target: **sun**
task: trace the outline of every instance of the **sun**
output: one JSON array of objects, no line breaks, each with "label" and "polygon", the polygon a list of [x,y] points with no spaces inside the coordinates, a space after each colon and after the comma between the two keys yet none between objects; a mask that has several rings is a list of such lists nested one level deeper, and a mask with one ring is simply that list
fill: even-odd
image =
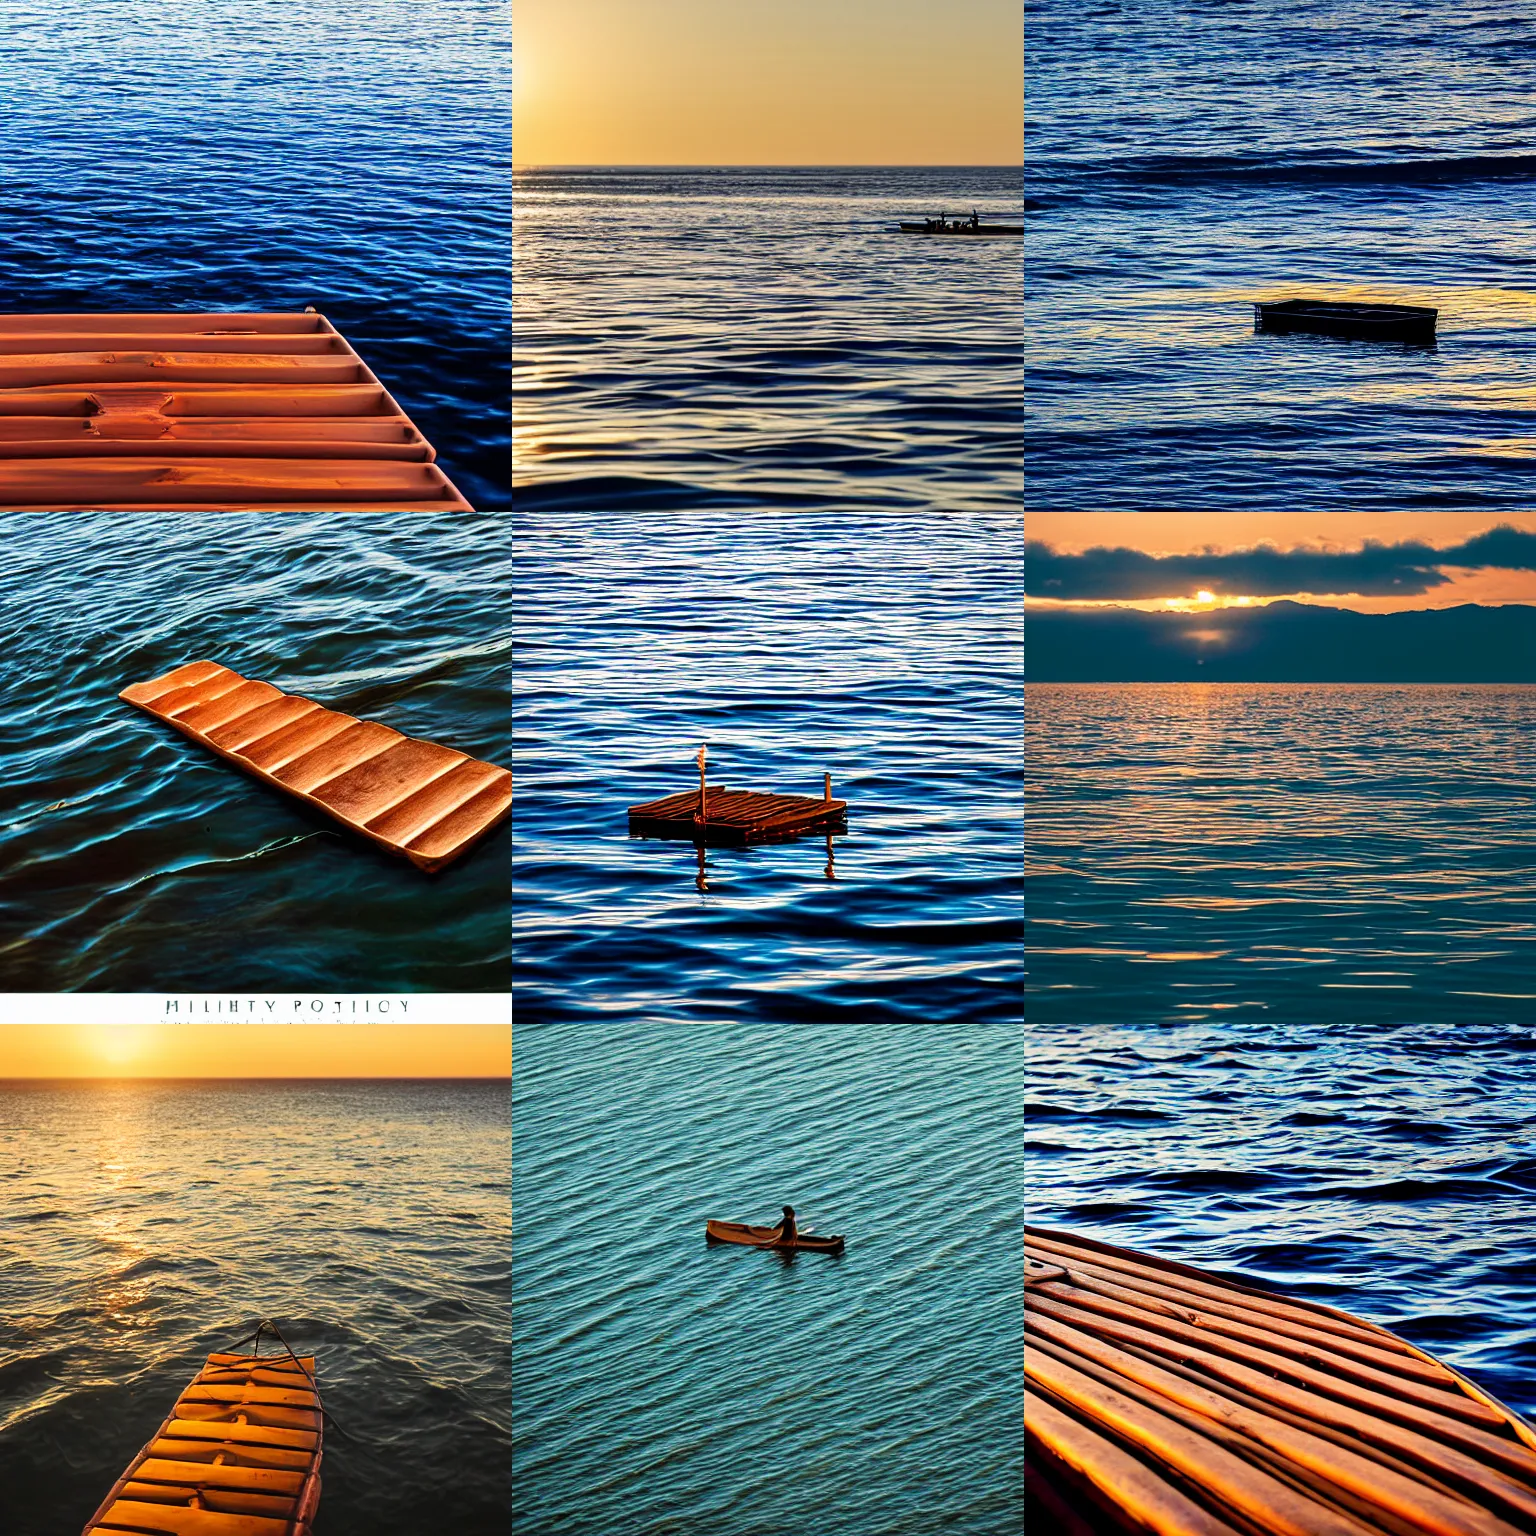
[{"label": "sun", "polygon": [[1195,595],[1195,602],[1203,604],[1214,604],[1216,600],[1215,594],[1209,591],[1201,589]]},{"label": "sun", "polygon": [[149,1026],[125,1024],[91,1026],[86,1030],[85,1053],[93,1060],[105,1066],[121,1069],[131,1066],[145,1055],[153,1041],[153,1028]]}]

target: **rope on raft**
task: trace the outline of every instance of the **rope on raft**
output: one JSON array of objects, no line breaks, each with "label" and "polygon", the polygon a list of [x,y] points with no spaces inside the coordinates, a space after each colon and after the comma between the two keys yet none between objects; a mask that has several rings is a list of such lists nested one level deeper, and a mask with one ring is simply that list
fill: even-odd
[{"label": "rope on raft", "polygon": [[325,1406],[314,1376],[288,1344],[275,1322],[264,1318],[259,1320],[257,1328],[231,1346],[230,1353],[238,1352],[244,1344],[251,1343],[254,1347],[254,1352],[250,1358],[260,1359],[260,1342],[264,1334],[270,1333],[282,1347],[287,1358],[293,1361],[309,1382],[319,1404],[322,1417],[327,1428],[349,1440],[354,1439],[339,1423]]}]

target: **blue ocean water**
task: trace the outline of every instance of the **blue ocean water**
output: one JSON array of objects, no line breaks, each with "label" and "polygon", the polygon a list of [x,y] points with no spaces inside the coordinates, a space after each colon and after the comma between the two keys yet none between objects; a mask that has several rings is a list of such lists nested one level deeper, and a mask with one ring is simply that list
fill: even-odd
[{"label": "blue ocean water", "polygon": [[1536,884],[1529,859],[1536,818],[1529,785],[1529,735],[1536,722],[1536,692],[1525,686],[1111,685],[1032,685],[1029,704],[1030,1017],[1039,1024],[1262,1023],[1281,1030],[1307,1025],[1500,1024],[1529,1018],[1536,999]]},{"label": "blue ocean water", "polygon": [[[1034,1220],[1245,1276],[1359,1312],[1437,1352],[1527,1412],[1536,1404],[1531,1203],[1536,1082],[1532,1072],[1531,690],[1519,687],[1230,685],[1032,685],[1028,714],[1030,909],[1028,1203]],[[1525,358],[1535,312],[1531,65],[1536,16],[1511,1],[1381,8],[1356,0],[1243,0],[1198,8],[1156,0],[1030,0],[1027,110],[1027,489],[1037,511],[1258,512],[1527,507],[1533,413]],[[1332,294],[1438,307],[1434,347],[1253,334],[1254,301]]]},{"label": "blue ocean water", "polygon": [[526,169],[515,175],[514,304],[514,477],[518,506],[586,512],[690,507],[874,507],[962,512],[1017,508],[1020,495],[1021,242],[1013,238],[961,243],[901,235],[898,222],[944,211],[1019,223],[1022,174],[1010,168],[723,168]]},{"label": "blue ocean water", "polygon": [[[518,784],[513,833],[514,1007],[517,1021],[847,1020],[913,1024],[1017,1020],[1020,1011],[1021,607],[1017,520],[1006,516],[774,509],[745,516],[698,508],[640,513],[544,509],[514,518],[514,747]],[[735,849],[629,837],[626,808],[698,784],[694,753],[709,743],[711,784],[820,796],[824,771],[849,805],[847,834]]]},{"label": "blue ocean water", "polygon": [[[1536,157],[1529,153],[1536,109],[1529,87],[1536,18],[1519,0],[1381,8],[1364,0],[1247,0],[1195,9],[1167,0],[1081,5],[1072,0],[1030,0],[1027,108],[1029,467],[1031,505],[1039,510],[1242,510],[1526,507],[1535,418],[1524,361],[1536,312]],[[1428,348],[1320,337],[1254,335],[1254,301],[1336,294],[1439,308],[1438,345]]]},{"label": "blue ocean water", "polygon": [[509,832],[505,825],[433,876],[359,839],[118,700],[119,689],[204,658],[328,705],[501,764],[510,763],[506,519],[443,513],[386,519],[368,514],[16,514],[0,515],[0,737],[4,737],[6,794],[0,813],[0,989],[15,991],[505,991],[509,983]]},{"label": "blue ocean water", "polygon": [[[1019,214],[1017,170],[529,170],[518,174],[515,254],[515,722],[519,795],[513,840],[517,1019],[997,1020],[1017,1017],[1020,666],[1019,241],[938,244],[895,232],[901,218],[974,207],[999,221]],[[819,795],[824,770],[851,805],[848,835],[736,851],[628,838],[625,808],[689,786],[698,744],[708,742],[714,784]]]},{"label": "blue ocean water", "polygon": [[491,0],[435,0],[429,7],[382,0],[15,0],[6,6],[4,59],[0,63],[0,311],[320,309],[334,321],[438,449],[441,466],[474,505],[506,507],[510,95],[506,7]]},{"label": "blue ocean water", "polygon": [[[516,1536],[765,1536],[765,1532],[844,1536],[1015,1536],[1022,1516],[1018,1183],[1024,1086],[1017,1028],[937,1021],[922,1028],[870,1029],[856,1025],[648,1025],[614,1019],[519,1028],[514,1049],[513,1423]],[[705,1243],[705,1219],[772,1220],[788,1202],[803,1225],[847,1239],[842,1255],[769,1253]]]},{"label": "blue ocean water", "polygon": [[1151,1027],[1113,1022],[1033,1023],[1024,1043],[1027,1094],[1024,1175],[1032,1220],[1241,1277],[1372,1319],[1437,1355],[1528,1416],[1536,1413],[1536,1229],[1530,1217],[1536,1174],[1536,1043],[1527,1013],[1521,1023],[1356,1023],[1316,1018],[1257,1019],[1247,1016]]},{"label": "blue ocean water", "polygon": [[327,1435],[316,1536],[416,1536],[450,1530],[466,1536],[505,1536],[510,1516],[508,1093],[506,1082],[191,1082],[0,1083],[0,1482],[7,1536],[75,1536],[210,1353],[239,1342],[263,1315],[274,1319],[296,1351],[315,1354],[321,1395],[338,1426]]}]

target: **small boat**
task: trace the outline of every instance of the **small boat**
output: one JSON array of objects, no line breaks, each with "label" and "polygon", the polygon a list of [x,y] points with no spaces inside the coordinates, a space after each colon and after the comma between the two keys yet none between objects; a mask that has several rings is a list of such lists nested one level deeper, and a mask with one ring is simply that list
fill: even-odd
[{"label": "small boat", "polygon": [[[153,1436],[128,1466],[84,1528],[83,1536],[99,1533],[151,1533],[155,1536],[309,1536],[320,1497],[324,1412],[314,1375],[314,1357],[297,1357],[283,1344],[284,1353],[264,1356],[235,1353],[212,1353]],[[259,1351],[262,1335],[276,1327],[264,1321],[253,1340]]]},{"label": "small boat", "polygon": [[1027,1226],[1025,1371],[1026,1483],[1031,1536],[1103,1536],[1107,1533],[1167,1536],[1508,1536],[1536,1532],[1536,1429],[1468,1379],[1387,1330],[1337,1309],[1289,1298],[1183,1265],[1074,1235]]},{"label": "small boat", "polygon": [[1023,225],[985,223],[974,211],[970,218],[950,220],[940,213],[939,217],[918,222],[906,221],[900,222],[900,230],[906,233],[970,237],[1021,236],[1026,232]]},{"label": "small boat", "polygon": [[1280,302],[1255,304],[1255,330],[1263,332],[1285,332],[1298,331],[1398,341],[1434,341],[1438,311],[1433,308],[1380,303],[1329,302],[1297,299]]},{"label": "small boat", "polygon": [[706,1224],[706,1241],[774,1249],[782,1251],[804,1251],[838,1253],[844,1250],[844,1238],[840,1236],[820,1237],[801,1230],[791,1243],[778,1240],[779,1227],[755,1226],[732,1222],[708,1220]]}]

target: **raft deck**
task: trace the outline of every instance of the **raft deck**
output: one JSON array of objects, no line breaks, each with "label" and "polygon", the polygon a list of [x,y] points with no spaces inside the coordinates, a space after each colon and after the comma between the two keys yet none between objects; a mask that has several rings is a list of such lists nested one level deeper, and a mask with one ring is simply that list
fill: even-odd
[{"label": "raft deck", "polygon": [[119,696],[262,781],[318,809],[353,832],[431,872],[459,857],[511,813],[512,773],[457,750],[407,736],[377,721],[364,721],[243,676],[213,661],[198,661],[122,690]]},{"label": "raft deck", "polygon": [[1438,312],[1435,308],[1391,304],[1309,300],[1255,303],[1255,330],[1262,332],[1302,332],[1384,340],[1426,343],[1434,341]]},{"label": "raft deck", "polygon": [[364,511],[471,510],[437,464],[435,451],[363,360],[323,314],[303,313],[34,314],[0,316],[0,508],[51,511],[119,510]]},{"label": "raft deck", "polygon": [[1175,1536],[1512,1536],[1536,1531],[1536,1430],[1449,1367],[1386,1330],[1337,1310],[1246,1287],[1199,1270],[1069,1234],[1026,1228],[1026,1472],[1031,1530],[1035,1536],[1146,1532]]},{"label": "raft deck", "polygon": [[709,785],[704,815],[700,816],[700,792],[696,789],[628,808],[630,835],[730,846],[787,839],[804,833],[846,831],[847,801],[730,790]]},{"label": "raft deck", "polygon": [[163,1536],[308,1536],[321,1493],[320,1469],[323,1449],[323,1408],[314,1380],[314,1357],[260,1357],[215,1353],[177,1400],[175,1406],[84,1527],[83,1536],[99,1532]]}]

